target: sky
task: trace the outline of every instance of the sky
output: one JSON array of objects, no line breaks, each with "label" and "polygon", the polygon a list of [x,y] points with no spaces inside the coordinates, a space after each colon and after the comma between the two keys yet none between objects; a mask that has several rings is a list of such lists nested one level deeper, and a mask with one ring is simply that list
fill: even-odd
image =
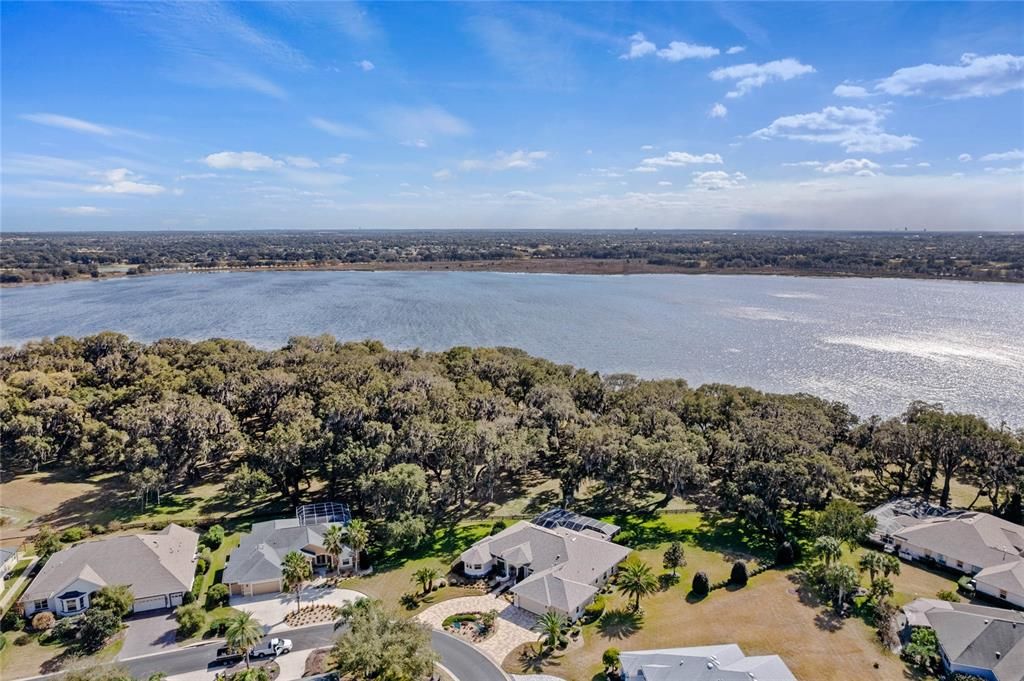
[{"label": "sky", "polygon": [[102,3],[0,2],[2,68],[0,90],[0,228],[6,231],[461,228],[1021,230],[1024,222],[1024,3],[562,3]]}]

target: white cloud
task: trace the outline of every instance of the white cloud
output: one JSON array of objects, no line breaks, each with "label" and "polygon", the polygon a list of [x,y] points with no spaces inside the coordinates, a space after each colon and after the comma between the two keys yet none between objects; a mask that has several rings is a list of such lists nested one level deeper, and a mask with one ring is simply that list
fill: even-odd
[{"label": "white cloud", "polygon": [[285,156],[284,159],[286,163],[294,167],[306,169],[319,168],[320,164],[311,158],[302,156]]},{"label": "white cloud", "polygon": [[365,59],[358,62],[356,62],[357,66],[365,72],[369,72],[375,69],[375,64],[371,61]]},{"label": "white cloud", "polygon": [[680,41],[672,41],[667,48],[663,48],[657,51],[657,56],[662,59],[672,62],[677,62],[686,59],[706,59],[719,54],[719,49],[712,47],[692,44]]},{"label": "white cloud", "polygon": [[453,176],[452,172],[448,169],[442,169],[433,173],[433,178],[440,181],[444,181],[449,179]]},{"label": "white cloud", "polygon": [[653,173],[658,172],[658,168],[653,166],[639,166],[631,169],[629,172],[648,173]]},{"label": "white cloud", "polygon": [[973,159],[972,158],[971,154],[967,153],[963,153],[959,155],[958,160],[961,162],[969,162]]},{"label": "white cloud", "polygon": [[920,139],[909,135],[898,136],[885,132],[882,125],[887,113],[881,110],[845,106],[841,107],[825,107],[823,111],[779,117],[765,128],[755,131],[751,136],[765,139],[780,138],[813,142],[839,144],[846,152],[882,153],[894,151],[904,151],[915,146]]},{"label": "white cloud", "polygon": [[379,113],[378,117],[384,130],[399,140],[413,140],[416,147],[420,141],[425,145],[438,137],[455,137],[469,135],[473,130],[468,123],[436,105],[416,108],[406,107],[391,107]]},{"label": "white cloud", "polygon": [[1005,54],[983,56],[967,53],[961,56],[960,63],[955,65],[938,65],[929,63],[899,69],[876,85],[876,89],[890,95],[906,96],[919,95],[955,99],[1001,95],[1007,92],[1024,89],[1024,56]]},{"label": "white cloud", "polygon": [[111,136],[115,135],[115,129],[76,118],[50,113],[33,113],[31,114],[23,114],[21,118],[28,121],[42,125],[70,130],[77,132],[105,136]]},{"label": "white cloud", "polygon": [[657,183],[660,186],[672,186],[673,182],[669,181],[662,180]]},{"label": "white cloud", "polygon": [[493,158],[485,160],[473,159],[464,160],[460,164],[461,170],[478,170],[501,171],[516,169],[532,169],[536,167],[537,162],[547,158],[549,154],[547,151],[536,151],[518,150],[511,153],[497,152]]},{"label": "white cloud", "polygon": [[506,193],[504,196],[505,199],[514,201],[537,202],[542,202],[546,203],[555,201],[551,197],[545,196],[534,192],[518,190],[514,190]]},{"label": "white cloud", "polygon": [[265,170],[280,166],[281,162],[258,152],[247,151],[239,152],[225,151],[208,155],[201,160],[208,166],[217,169],[234,169],[250,171]]},{"label": "white cloud", "polygon": [[363,138],[368,137],[368,132],[359,127],[326,119],[319,117],[309,117],[309,123],[313,126],[330,135],[341,138]]},{"label": "white cloud", "polygon": [[722,171],[708,171],[704,172],[695,172],[692,177],[691,186],[704,190],[715,191],[729,189],[740,186],[740,183],[747,179],[743,173],[737,172],[732,174]]},{"label": "white cloud", "polygon": [[994,175],[1013,175],[1021,173],[1024,173],[1024,164],[1019,164],[1014,166],[994,167],[986,167],[985,172]]},{"label": "white cloud", "polygon": [[638,32],[630,36],[630,50],[622,55],[618,58],[625,60],[630,60],[640,58],[656,52],[656,45],[646,39],[643,33]]},{"label": "white cloud", "polygon": [[655,148],[654,145],[646,144],[640,147],[641,150],[646,151],[652,150]]},{"label": "white cloud", "polygon": [[687,152],[672,151],[662,156],[644,159],[642,161],[642,166],[649,167],[675,167],[696,164],[722,164],[724,159],[718,154],[707,153],[700,155],[694,155]]},{"label": "white cloud", "polygon": [[841,173],[852,173],[865,170],[872,171],[880,169],[880,165],[868,159],[863,158],[859,159],[846,159],[842,161],[831,162],[820,167],[821,172],[832,174]]},{"label": "white cloud", "polygon": [[916,166],[922,168],[930,168],[931,164],[928,162],[920,162],[916,164]]},{"label": "white cloud", "polygon": [[119,168],[97,174],[105,178],[107,184],[100,184],[87,187],[87,191],[94,193],[153,195],[160,194],[166,190],[162,185],[145,183],[137,181],[137,175],[125,168]]},{"label": "white cloud", "polygon": [[58,208],[59,212],[69,215],[82,216],[94,216],[105,215],[109,213],[109,211],[105,209],[92,206],[85,205],[81,206],[65,207]]},{"label": "white cloud", "polygon": [[331,165],[343,165],[349,161],[351,157],[349,154],[341,153],[334,156],[327,158],[326,162]]},{"label": "white cloud", "polygon": [[981,161],[988,162],[1009,161],[1024,160],[1024,150],[1019,149],[1015,149],[1006,152],[986,154],[980,158]]},{"label": "white cloud", "polygon": [[404,146],[407,146],[421,149],[429,147],[429,143],[423,139],[416,139],[414,140],[407,140],[400,143]]},{"label": "white cloud", "polygon": [[897,164],[893,164],[889,167],[896,169],[905,169],[910,167],[909,164],[903,163],[895,163]]},{"label": "white cloud", "polygon": [[817,168],[823,166],[822,162],[811,160],[813,161],[786,162],[782,164],[785,167],[813,167]]},{"label": "white cloud", "polygon": [[803,64],[794,58],[787,58],[761,64],[751,63],[737,65],[715,69],[709,75],[714,81],[722,81],[727,80],[736,81],[736,89],[725,95],[730,98],[740,97],[748,93],[752,90],[774,81],[787,81],[797,77],[816,72],[813,66]]},{"label": "white cloud", "polygon": [[833,94],[836,96],[844,98],[864,98],[872,96],[868,91],[868,90],[861,86],[841,84],[834,87]]},{"label": "white cloud", "polygon": [[726,51],[726,55],[733,55],[741,53],[746,50],[746,46],[730,46]]},{"label": "white cloud", "polygon": [[860,170],[854,173],[854,176],[861,177],[874,177],[877,175],[873,171],[865,169],[864,170]]},{"label": "white cloud", "polygon": [[712,118],[723,118],[727,116],[728,110],[723,104],[719,103],[715,103],[709,111],[708,116]]}]

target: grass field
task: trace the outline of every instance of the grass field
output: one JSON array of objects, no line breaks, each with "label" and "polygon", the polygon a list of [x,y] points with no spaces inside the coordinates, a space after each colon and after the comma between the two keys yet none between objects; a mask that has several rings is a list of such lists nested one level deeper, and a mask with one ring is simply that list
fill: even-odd
[{"label": "grass field", "polygon": [[1,635],[7,639],[7,644],[0,654],[0,679],[9,679],[46,674],[69,668],[88,667],[112,661],[120,651],[123,645],[123,635],[116,635],[101,651],[86,657],[71,656],[65,647],[57,642],[41,642],[38,634],[22,632],[7,632]]},{"label": "grass field", "polygon": [[[687,564],[680,572],[680,580],[643,601],[643,617],[638,621],[627,613],[628,601],[616,592],[609,597],[604,619],[584,627],[583,642],[539,665],[514,651],[503,663],[510,673],[548,673],[568,679],[585,681],[601,677],[601,654],[609,647],[634,650],[730,643],[738,643],[748,655],[779,654],[798,678],[819,681],[877,681],[907,678],[905,664],[877,645],[874,630],[859,618],[838,619],[810,594],[800,592],[795,570],[771,570],[752,578],[747,588],[714,590],[707,598],[692,603],[687,597],[694,572],[707,571],[711,583],[728,578],[733,560],[767,557],[767,547],[750,546],[739,523],[725,520],[715,521],[695,513],[666,515],[624,525],[624,542],[638,547],[634,555],[662,574],[662,556],[672,538],[683,540]],[[904,564],[901,575],[894,578],[899,603],[921,596],[933,597],[937,591],[954,587],[952,579]],[[844,558],[855,563],[856,553]]]}]

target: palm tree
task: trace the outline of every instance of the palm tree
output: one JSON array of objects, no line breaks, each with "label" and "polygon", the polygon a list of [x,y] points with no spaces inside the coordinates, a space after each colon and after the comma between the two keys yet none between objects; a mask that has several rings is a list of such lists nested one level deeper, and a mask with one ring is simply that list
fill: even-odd
[{"label": "palm tree", "polygon": [[301,609],[300,600],[300,594],[306,583],[312,576],[312,568],[310,564],[301,554],[296,551],[292,551],[284,556],[282,563],[282,576],[286,590],[295,592],[297,607],[297,612]]},{"label": "palm tree", "polygon": [[424,595],[432,591],[433,582],[439,575],[438,569],[428,566],[415,570],[413,577],[416,583],[421,589]]},{"label": "palm tree", "polygon": [[345,548],[344,528],[340,525],[330,525],[324,534],[324,548],[331,556],[334,562],[336,574],[340,572],[340,557]]},{"label": "palm tree", "polygon": [[354,570],[357,575],[359,572],[359,568],[360,552],[367,547],[369,539],[369,532],[364,522],[358,519],[353,519],[348,526],[348,543],[352,550],[354,555]]},{"label": "palm tree", "polygon": [[858,563],[859,570],[868,572],[870,584],[874,584],[876,580],[876,575],[883,570],[884,558],[882,554],[874,551],[869,551],[863,554]]},{"label": "palm tree", "polygon": [[658,588],[658,583],[649,565],[639,561],[625,564],[618,577],[618,586],[621,591],[634,599],[633,611],[639,611],[641,598],[656,592]]},{"label": "palm tree", "polygon": [[900,561],[895,555],[885,554],[882,560],[881,570],[884,577],[888,578],[891,574],[900,575],[901,565]]},{"label": "palm tree", "polygon": [[877,606],[886,601],[894,595],[894,585],[888,578],[882,577],[876,581],[872,582],[870,591],[872,600]]},{"label": "palm tree", "polygon": [[255,619],[251,613],[245,612],[239,612],[228,620],[225,632],[225,640],[228,648],[233,651],[243,653],[247,669],[249,666],[249,652],[263,637],[263,629],[259,621]]},{"label": "palm tree", "polygon": [[826,567],[831,565],[841,559],[842,555],[842,546],[839,540],[835,538],[827,536],[821,536],[815,542],[814,549],[818,556]]},{"label": "palm tree", "polygon": [[553,648],[559,641],[563,632],[567,625],[567,620],[565,616],[560,613],[553,611],[549,611],[539,617],[537,621],[533,626],[533,630],[541,633],[541,641],[545,640],[548,646]]}]

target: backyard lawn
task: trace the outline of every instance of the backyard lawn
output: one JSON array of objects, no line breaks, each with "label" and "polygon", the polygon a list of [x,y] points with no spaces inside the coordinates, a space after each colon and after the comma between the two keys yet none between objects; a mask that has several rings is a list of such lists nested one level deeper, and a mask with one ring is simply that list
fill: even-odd
[{"label": "backyard lawn", "polygon": [[[749,655],[779,654],[798,678],[819,681],[856,679],[866,681],[905,678],[906,665],[877,645],[874,629],[858,618],[839,619],[810,594],[798,592],[795,570],[770,570],[753,578],[745,589],[718,589],[702,600],[691,602],[686,599],[694,572],[704,570],[712,583],[729,578],[732,560],[757,558],[756,540],[754,554],[744,549],[744,542],[754,539],[743,536],[742,524],[731,521],[712,522],[696,513],[667,515],[624,524],[623,542],[640,546],[634,555],[649,564],[658,575],[666,572],[662,567],[662,555],[673,537],[683,541],[687,565],[680,570],[681,580],[643,601],[643,616],[639,621],[627,612],[629,601],[616,592],[608,598],[605,618],[584,627],[583,644],[573,645],[544,664],[536,664],[514,651],[504,661],[505,670],[514,673],[548,673],[568,679],[588,680],[600,677],[602,652],[610,647],[628,650],[736,643]],[[904,564],[901,575],[894,578],[899,603],[921,596],[933,597],[938,591],[955,587],[952,579]],[[765,546],[760,555],[771,556]],[[855,562],[855,554],[845,558]]]}]

